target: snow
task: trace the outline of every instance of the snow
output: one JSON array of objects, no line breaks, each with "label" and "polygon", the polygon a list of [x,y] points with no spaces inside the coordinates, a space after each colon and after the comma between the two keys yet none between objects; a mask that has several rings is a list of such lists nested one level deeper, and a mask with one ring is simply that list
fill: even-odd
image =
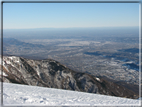
[{"label": "snow", "polygon": [[127,106],[125,105],[134,106],[140,106],[140,100],[137,99],[137,100],[125,98],[116,97],[103,95],[87,93],[81,92],[64,90],[51,88],[47,88],[34,86],[21,85],[9,83],[3,83],[3,105],[6,106],[28,106],[26,105],[32,106],[36,105],[36,106],[40,105],[53,106],[92,106],[101,105],[101,106],[105,105],[109,106],[113,105],[118,106]]},{"label": "snow", "polygon": [[40,66],[37,66],[37,70],[36,70],[39,77],[40,77],[40,74],[39,69],[40,71],[39,67]]},{"label": "snow", "polygon": [[11,64],[12,66],[12,63],[11,62],[7,60],[6,62],[7,64]]},{"label": "snow", "polygon": [[99,81],[100,81],[100,79],[96,77],[96,80]]},{"label": "snow", "polygon": [[13,60],[13,57],[8,57],[12,60]]},{"label": "snow", "polygon": [[10,56],[12,57],[7,57],[9,58],[15,62],[19,63],[19,58],[14,56]]},{"label": "snow", "polygon": [[3,76],[9,76],[3,72],[1,72],[1,69],[0,71],[0,75],[3,73]]}]

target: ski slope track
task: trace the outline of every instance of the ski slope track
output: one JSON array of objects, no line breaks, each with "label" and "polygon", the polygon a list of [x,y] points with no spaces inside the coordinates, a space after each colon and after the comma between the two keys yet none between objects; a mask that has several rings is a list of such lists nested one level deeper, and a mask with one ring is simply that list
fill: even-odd
[{"label": "ski slope track", "polygon": [[22,85],[10,83],[3,83],[3,93],[0,94],[3,94],[3,105],[6,106],[113,106],[111,105],[116,106],[141,106],[141,100],[137,99],[132,99],[116,97],[103,95],[98,94],[94,94],[82,92],[72,91],[59,89],[49,88],[40,87],[36,86],[32,86]]}]

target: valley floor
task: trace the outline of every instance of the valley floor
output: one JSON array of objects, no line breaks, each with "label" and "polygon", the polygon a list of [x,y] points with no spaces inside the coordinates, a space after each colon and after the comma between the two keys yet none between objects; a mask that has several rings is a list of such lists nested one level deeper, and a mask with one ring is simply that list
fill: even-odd
[{"label": "valley floor", "polygon": [[46,88],[34,86],[21,85],[9,83],[3,83],[3,105],[6,106],[25,106],[29,105],[32,106],[36,105],[56,106],[99,106],[109,106],[113,105],[118,106],[140,106],[141,102],[141,100],[137,100],[125,98],[116,97],[103,95],[87,93],[81,92],[64,90],[51,88]]}]

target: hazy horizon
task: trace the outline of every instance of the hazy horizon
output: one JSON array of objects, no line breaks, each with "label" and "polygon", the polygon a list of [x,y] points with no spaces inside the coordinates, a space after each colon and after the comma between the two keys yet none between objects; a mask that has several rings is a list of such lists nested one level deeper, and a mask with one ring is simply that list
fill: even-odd
[{"label": "hazy horizon", "polygon": [[24,29],[3,29],[3,37],[5,38],[9,38],[26,39],[58,39],[56,38],[61,39],[72,38],[77,39],[77,38],[81,39],[85,38],[106,37],[139,37],[139,27],[93,27],[91,28],[42,28]]},{"label": "hazy horizon", "polygon": [[55,27],[44,27],[30,28],[18,28],[20,29],[16,28],[12,28],[4,29],[2,30],[22,30],[35,29],[90,29],[95,28],[93,29],[100,28],[133,28],[138,27],[139,29],[139,26],[108,26],[104,27],[66,27],[68,28],[62,27],[61,28]]}]

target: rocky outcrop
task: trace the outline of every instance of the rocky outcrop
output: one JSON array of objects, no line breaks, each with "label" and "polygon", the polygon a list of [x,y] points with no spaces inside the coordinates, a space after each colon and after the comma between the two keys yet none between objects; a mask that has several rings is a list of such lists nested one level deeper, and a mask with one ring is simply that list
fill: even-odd
[{"label": "rocky outcrop", "polygon": [[46,87],[62,89],[77,91],[87,92],[92,93],[102,94],[115,96],[131,98],[138,98],[138,94],[137,96],[133,91],[128,90],[128,89],[109,81],[105,80],[106,79],[96,77],[89,74],[77,72],[70,69],[56,61],[51,59],[41,60],[33,60],[20,57],[12,56],[3,56],[3,79],[1,79],[5,82],[15,83],[29,85]]}]

